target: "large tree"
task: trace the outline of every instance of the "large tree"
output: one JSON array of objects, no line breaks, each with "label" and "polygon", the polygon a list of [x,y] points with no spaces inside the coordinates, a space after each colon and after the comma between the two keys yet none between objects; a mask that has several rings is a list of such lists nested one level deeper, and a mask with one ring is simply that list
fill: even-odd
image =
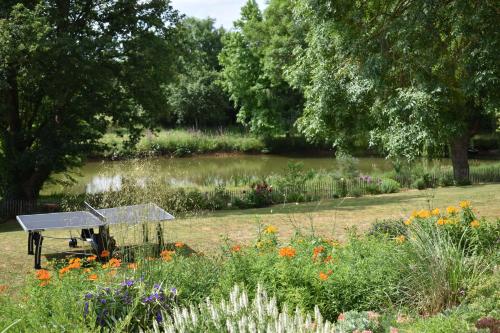
[{"label": "large tree", "polygon": [[222,48],[222,39],[225,33],[224,28],[215,28],[213,19],[199,19],[188,17],[181,21],[181,37],[182,43],[179,53],[179,65],[176,80],[167,87],[168,100],[171,112],[178,124],[187,125],[192,125],[196,127],[217,126],[223,125],[234,119],[234,109],[230,106],[229,96],[223,90],[219,81],[219,72],[221,68],[218,60],[218,56]]},{"label": "large tree", "polygon": [[297,51],[298,59],[289,74],[289,79],[294,85],[303,89],[307,101],[304,114],[298,123],[300,129],[310,138],[323,138],[342,146],[357,131],[371,129],[372,143],[380,143],[391,157],[413,159],[427,147],[447,145],[453,165],[455,180],[466,183],[469,175],[467,152],[470,137],[475,133],[481,120],[493,115],[499,109],[500,79],[500,58],[497,53],[500,48],[500,18],[497,1],[479,1],[461,0],[451,1],[411,0],[332,1],[326,0],[295,0],[297,21],[303,21],[310,27],[307,38],[308,46]]},{"label": "large tree", "polygon": [[302,94],[297,89],[293,89],[283,77],[285,68],[293,59],[292,51],[296,44],[300,43],[303,30],[293,22],[291,0],[276,0],[270,1],[263,15],[255,0],[248,0],[241,10],[241,18],[234,23],[235,30],[227,34],[224,39],[224,47],[219,58],[223,67],[222,74],[223,85],[237,108],[239,106],[238,121],[248,127],[252,132],[263,135],[288,134],[294,129],[293,124],[302,111]]},{"label": "large tree", "polygon": [[0,6],[0,197],[36,199],[45,181],[55,172],[60,172],[79,164],[87,153],[100,147],[99,140],[111,124],[128,129],[131,141],[136,140],[143,128],[154,125],[157,113],[162,111],[166,104],[163,86],[171,76],[176,37],[178,14],[170,5],[168,0],[87,0],[21,1],[3,0]]}]

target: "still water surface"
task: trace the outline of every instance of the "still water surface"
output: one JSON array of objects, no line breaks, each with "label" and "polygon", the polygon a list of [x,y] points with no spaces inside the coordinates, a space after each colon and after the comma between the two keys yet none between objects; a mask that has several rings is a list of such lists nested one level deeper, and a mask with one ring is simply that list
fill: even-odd
[{"label": "still water surface", "polygon": [[[285,174],[289,162],[301,162],[306,170],[321,170],[333,172],[339,169],[338,161],[331,157],[292,157],[272,155],[231,155],[227,156],[200,156],[184,158],[174,158],[160,157],[148,160],[88,162],[73,175],[77,183],[64,190],[74,193],[93,193],[111,189],[119,189],[124,178],[133,178],[137,180],[145,175],[150,174],[163,177],[168,184],[175,186],[195,186],[212,185],[225,182],[229,186],[237,186],[239,182],[243,182],[251,177],[261,178],[273,174]],[[371,174],[388,171],[392,169],[391,161],[381,158],[369,157],[357,158],[357,168],[364,174]],[[43,190],[46,193],[63,191],[62,187],[58,185],[49,185]],[[432,164],[449,165],[450,161],[446,159],[432,162]],[[471,161],[471,165],[476,165],[480,163],[488,163],[492,161]]]}]

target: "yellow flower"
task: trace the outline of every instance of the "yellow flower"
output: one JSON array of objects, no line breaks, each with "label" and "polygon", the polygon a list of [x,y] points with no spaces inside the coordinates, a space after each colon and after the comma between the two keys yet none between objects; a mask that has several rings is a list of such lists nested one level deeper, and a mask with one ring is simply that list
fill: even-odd
[{"label": "yellow flower", "polygon": [[460,201],[459,205],[462,209],[466,209],[470,207],[471,206],[471,202],[468,200],[462,200],[464,201]]},{"label": "yellow flower", "polygon": [[438,225],[443,225],[447,223],[447,220],[443,218],[439,218],[436,223]]},{"label": "yellow flower", "polygon": [[431,213],[433,216],[437,216],[441,213],[440,212],[439,208],[436,208],[432,210]]},{"label": "yellow flower", "polygon": [[399,235],[401,236],[397,236],[395,239],[396,243],[401,244],[405,241],[406,237],[403,235]]},{"label": "yellow flower", "polygon": [[458,211],[458,209],[457,208],[453,206],[450,206],[446,208],[446,210],[449,215],[453,215],[457,213]]},{"label": "yellow flower", "polygon": [[274,225],[269,225],[265,230],[264,229],[265,233],[269,234],[273,234],[277,232],[278,231],[277,227],[273,226]]},{"label": "yellow flower", "polygon": [[418,211],[414,210],[413,209],[411,216],[411,218],[414,218],[418,216]]},{"label": "yellow flower", "polygon": [[404,220],[404,224],[408,226],[412,224],[413,218],[413,216],[412,216],[409,218],[405,221]]},{"label": "yellow flower", "polygon": [[429,218],[431,216],[431,212],[427,210],[420,210],[417,214],[418,217],[421,218]]},{"label": "yellow flower", "polygon": [[480,222],[477,220],[473,220],[470,224],[470,225],[472,228],[476,228],[480,227]]}]

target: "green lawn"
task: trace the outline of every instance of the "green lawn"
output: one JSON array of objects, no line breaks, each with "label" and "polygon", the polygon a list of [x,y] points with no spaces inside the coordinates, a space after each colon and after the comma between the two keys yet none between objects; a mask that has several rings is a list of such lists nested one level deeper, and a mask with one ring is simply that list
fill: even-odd
[{"label": "green lawn", "polygon": [[[209,253],[218,247],[222,237],[227,237],[239,243],[247,243],[254,238],[260,224],[272,224],[278,227],[280,236],[287,237],[300,228],[304,233],[313,231],[321,235],[342,240],[346,236],[345,228],[355,226],[362,231],[366,230],[375,219],[407,217],[412,210],[433,207],[445,208],[450,205],[457,205],[460,200],[471,200],[474,208],[478,211],[479,215],[492,219],[500,217],[500,184],[491,184],[460,187],[451,187],[420,191],[414,190],[393,194],[323,201],[313,203],[289,204],[257,209],[221,211],[176,220],[167,226],[166,231],[168,241],[181,241],[198,251]],[[8,285],[8,293],[14,293],[23,284],[26,274],[32,273],[33,257],[26,254],[26,233],[12,220],[0,225],[0,249],[2,256],[0,263],[0,285]],[[137,240],[142,232],[129,228],[112,230],[119,243]],[[44,255],[67,250],[67,241],[47,239],[44,242]],[[68,232],[58,231],[44,234],[57,237],[69,236]],[[79,232],[72,232],[75,237]]]}]

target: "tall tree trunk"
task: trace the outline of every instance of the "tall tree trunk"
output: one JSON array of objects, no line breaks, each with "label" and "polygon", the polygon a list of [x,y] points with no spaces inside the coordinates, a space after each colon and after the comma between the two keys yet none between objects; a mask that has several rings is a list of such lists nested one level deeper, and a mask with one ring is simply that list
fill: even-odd
[{"label": "tall tree trunk", "polygon": [[450,155],[452,163],[454,176],[455,181],[459,184],[470,184],[469,175],[468,150],[470,137],[468,132],[451,140],[450,145]]}]

